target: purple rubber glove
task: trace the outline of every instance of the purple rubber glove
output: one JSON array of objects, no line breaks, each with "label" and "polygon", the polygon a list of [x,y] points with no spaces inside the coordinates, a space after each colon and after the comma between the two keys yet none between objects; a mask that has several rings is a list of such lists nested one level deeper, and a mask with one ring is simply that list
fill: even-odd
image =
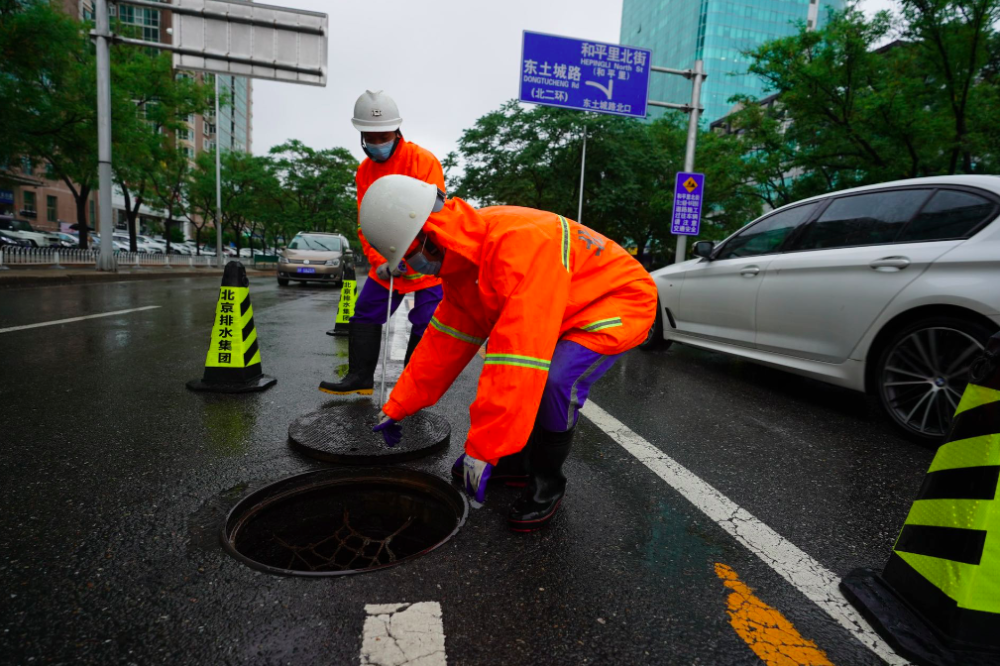
[{"label": "purple rubber glove", "polygon": [[398,444],[402,438],[402,427],[398,423],[383,412],[381,410],[378,415],[379,421],[377,425],[373,427],[372,431],[381,434],[387,446],[391,448]]},{"label": "purple rubber glove", "polygon": [[487,484],[492,472],[494,466],[487,462],[476,459],[466,454],[463,459],[464,473],[464,490],[474,504],[481,504],[485,502],[485,495]]}]

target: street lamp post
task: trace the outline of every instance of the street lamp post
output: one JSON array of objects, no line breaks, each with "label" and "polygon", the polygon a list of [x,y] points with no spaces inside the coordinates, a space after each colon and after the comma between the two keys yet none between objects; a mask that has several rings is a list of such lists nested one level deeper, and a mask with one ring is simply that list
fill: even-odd
[{"label": "street lamp post", "polygon": [[117,262],[114,254],[111,191],[112,185],[110,69],[110,60],[109,45],[110,30],[107,0],[96,0],[95,13],[97,81],[98,165],[99,209],[99,222],[98,227],[101,238],[96,270],[117,272]]}]

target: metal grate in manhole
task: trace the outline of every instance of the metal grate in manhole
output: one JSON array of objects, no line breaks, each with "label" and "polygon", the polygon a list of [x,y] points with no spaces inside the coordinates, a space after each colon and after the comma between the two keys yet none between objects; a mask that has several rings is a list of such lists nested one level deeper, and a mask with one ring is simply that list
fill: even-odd
[{"label": "metal grate in manhole", "polygon": [[291,445],[308,456],[325,461],[346,464],[377,464],[414,459],[445,448],[449,444],[451,428],[448,420],[430,410],[423,410],[402,421],[403,433],[402,441],[392,449],[386,446],[381,435],[372,432],[378,409],[367,400],[336,404],[304,414],[289,425],[288,436]]},{"label": "metal grate in manhole", "polygon": [[276,574],[308,576],[335,576],[385,568],[430,552],[452,537],[466,520],[468,505],[463,494],[446,481],[427,473],[401,468],[348,468],[307,473],[279,481],[249,495],[230,512],[222,531],[223,545],[230,554],[251,567]]}]

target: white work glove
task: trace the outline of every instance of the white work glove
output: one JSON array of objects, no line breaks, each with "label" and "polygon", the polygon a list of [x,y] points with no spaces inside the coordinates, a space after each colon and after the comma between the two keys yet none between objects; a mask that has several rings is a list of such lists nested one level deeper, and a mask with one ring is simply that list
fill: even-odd
[{"label": "white work glove", "polygon": [[386,262],[376,268],[376,273],[379,278],[385,280],[389,280],[390,274],[394,277],[399,277],[407,272],[407,268],[405,263],[401,262],[396,269],[390,269],[388,263]]},{"label": "white work glove", "polygon": [[487,462],[472,457],[466,454],[463,461],[464,469],[464,490],[469,497],[474,507],[478,508],[485,500],[485,495],[487,484],[493,469],[493,465]]}]

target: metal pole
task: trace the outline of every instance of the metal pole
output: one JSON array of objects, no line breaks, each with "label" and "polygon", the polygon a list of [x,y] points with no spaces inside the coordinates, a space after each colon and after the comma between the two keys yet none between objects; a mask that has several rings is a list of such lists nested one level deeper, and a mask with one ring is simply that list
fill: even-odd
[{"label": "metal pole", "polygon": [[221,149],[219,129],[220,125],[219,84],[219,75],[215,74],[215,138],[216,186],[216,236],[217,266],[221,268],[225,265],[222,247],[222,219],[221,196]]},{"label": "metal pole", "polygon": [[379,403],[380,409],[385,403],[385,390],[386,374],[387,352],[389,344],[389,334],[392,312],[392,303],[394,295],[394,277],[390,268],[390,282],[388,298],[385,338],[382,351],[382,366],[381,383]]},{"label": "metal pole", "polygon": [[586,155],[587,135],[586,128],[584,125],[580,178],[579,194],[578,213],[576,221],[582,224],[582,210],[584,191],[584,185],[585,165]]},{"label": "metal pole", "polygon": [[[701,85],[704,77],[703,60],[696,60],[694,68],[691,105],[685,154],[684,172],[693,172],[694,166],[695,150],[700,112],[700,101]],[[687,236],[678,235],[676,244],[675,263],[683,262],[686,254]]]},{"label": "metal pole", "polygon": [[111,192],[112,182],[111,146],[112,142],[110,81],[109,24],[107,0],[96,0],[95,15],[96,26],[97,104],[98,144],[99,231],[101,240],[96,270],[117,272],[117,262],[114,254]]}]

